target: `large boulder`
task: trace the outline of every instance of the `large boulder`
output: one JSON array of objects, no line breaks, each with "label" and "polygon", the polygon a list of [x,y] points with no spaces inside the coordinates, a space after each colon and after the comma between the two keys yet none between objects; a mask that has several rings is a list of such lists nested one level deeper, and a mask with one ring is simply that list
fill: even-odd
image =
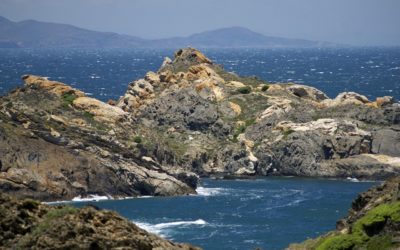
[{"label": "large boulder", "polygon": [[349,105],[354,105],[370,104],[370,102],[366,96],[353,92],[343,92],[338,95],[335,99],[328,99],[323,102],[326,106],[330,107],[337,106]]},{"label": "large boulder", "polygon": [[395,156],[399,157],[400,155],[400,132],[399,130],[389,129],[381,129],[372,133],[372,153],[379,154],[385,154],[391,156]]},{"label": "large boulder", "polygon": [[310,99],[314,101],[322,101],[328,99],[328,98],[325,93],[313,87],[297,84],[293,84],[295,85],[290,85],[285,89],[287,90],[292,93],[292,94],[301,98],[306,98]]}]

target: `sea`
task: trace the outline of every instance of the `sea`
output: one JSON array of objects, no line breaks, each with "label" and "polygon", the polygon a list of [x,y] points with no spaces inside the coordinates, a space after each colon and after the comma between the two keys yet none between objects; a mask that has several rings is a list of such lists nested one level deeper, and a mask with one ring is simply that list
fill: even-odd
[{"label": "sea", "polygon": [[71,204],[80,207],[90,204],[102,208],[116,211],[142,228],[171,240],[179,242],[187,242],[205,249],[216,250],[228,250],[233,249],[242,250],[259,248],[266,250],[284,249],[291,243],[303,241],[311,237],[316,237],[329,231],[334,230],[336,221],[346,215],[353,199],[361,192],[378,183],[375,182],[357,182],[353,179],[349,180],[331,180],[282,177],[268,177],[250,180],[221,180],[203,179],[200,187],[197,188],[197,195],[170,197],[147,197],[118,200],[104,200],[106,197],[94,197],[92,201],[75,199]]},{"label": "sea", "polygon": [[[293,49],[206,49],[202,50],[206,55],[217,63],[223,65],[226,70],[245,76],[256,76],[272,83],[277,82],[293,82],[313,86],[325,92],[329,97],[334,98],[338,93],[346,91],[353,91],[364,95],[373,101],[376,97],[390,95],[400,100],[400,47],[389,48]],[[126,91],[128,83],[136,79],[142,78],[147,71],[157,71],[166,56],[173,57],[174,51],[169,49],[110,49],[106,50],[84,49],[0,49],[0,96],[16,87],[22,85],[21,76],[25,74],[34,74],[49,77],[49,79],[63,82],[85,91],[89,95],[105,101],[112,99],[116,100]]]},{"label": "sea", "polygon": [[[76,198],[71,204],[78,207],[91,204],[101,208],[114,210],[148,231],[178,242],[187,242],[208,249],[283,249],[290,243],[303,241],[335,229],[336,221],[346,215],[353,199],[360,193],[378,182],[359,182],[353,179],[345,180],[333,180],[269,177],[249,180],[223,180],[203,179],[197,191],[198,195],[174,197],[146,197],[118,200],[108,200],[104,197],[96,197],[88,200]],[[333,98],[340,92],[354,91],[364,95],[372,100],[379,96],[391,95],[400,101],[400,48],[348,48],[332,49],[226,49],[222,50],[208,49],[202,50],[206,55],[229,71],[246,76],[256,76],[270,82],[292,82],[314,86]],[[174,50],[144,50],[110,49],[106,50],[70,49],[0,49],[0,96],[23,84],[20,77],[24,74],[35,74],[66,83],[84,91],[87,95],[106,101],[110,99],[117,100],[126,90],[128,83],[143,76],[147,71],[156,71],[166,56],[173,57]]]}]

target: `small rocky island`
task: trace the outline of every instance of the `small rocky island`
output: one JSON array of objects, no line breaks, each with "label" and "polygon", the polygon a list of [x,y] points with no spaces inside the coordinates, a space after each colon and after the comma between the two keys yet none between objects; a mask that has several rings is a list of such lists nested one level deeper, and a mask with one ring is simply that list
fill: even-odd
[{"label": "small rocky island", "polygon": [[[385,96],[372,101],[357,93],[345,92],[332,99],[316,88],[292,83],[270,83],[255,77],[242,77],[226,71],[197,50],[189,48],[177,51],[173,60],[166,58],[157,72],[148,72],[143,79],[136,80],[129,84],[126,93],[118,100],[105,103],[65,84],[34,75],[23,75],[25,85],[0,98],[0,192],[19,198],[28,198],[44,201],[70,200],[75,197],[98,195],[112,198],[133,197],[144,195],[165,196],[194,194],[200,177],[231,178],[262,176],[294,176],[328,178],[349,178],[383,180],[400,174],[400,105],[391,97]],[[69,219],[58,226],[74,227],[71,223],[100,223],[123,221],[126,229],[145,235],[143,231],[114,214],[89,208],[79,210],[66,207],[51,207],[32,201],[21,201],[2,195],[1,199],[8,204],[1,207],[0,213],[8,214],[18,210],[24,222],[2,221],[3,225],[22,230],[1,235],[0,243],[13,244],[17,241],[33,247],[36,230],[40,230],[42,224],[48,225],[48,216]],[[354,213],[361,211],[368,217],[370,197],[364,196],[353,208]],[[350,231],[360,217],[349,216],[337,230]],[[398,228],[396,215],[389,220],[396,222],[392,228]],[[51,241],[59,239],[49,235],[42,236]],[[105,228],[101,237],[106,237],[109,228]],[[333,232],[331,237],[337,237],[338,232]],[[397,209],[399,204],[389,205]]]}]

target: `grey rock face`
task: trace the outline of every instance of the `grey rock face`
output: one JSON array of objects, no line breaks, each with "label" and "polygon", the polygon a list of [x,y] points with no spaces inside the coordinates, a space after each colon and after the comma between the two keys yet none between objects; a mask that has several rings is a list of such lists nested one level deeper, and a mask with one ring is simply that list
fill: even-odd
[{"label": "grey rock face", "polygon": [[400,130],[388,129],[382,129],[373,133],[372,149],[372,153],[377,154],[383,154],[392,156],[396,157],[400,156]]}]

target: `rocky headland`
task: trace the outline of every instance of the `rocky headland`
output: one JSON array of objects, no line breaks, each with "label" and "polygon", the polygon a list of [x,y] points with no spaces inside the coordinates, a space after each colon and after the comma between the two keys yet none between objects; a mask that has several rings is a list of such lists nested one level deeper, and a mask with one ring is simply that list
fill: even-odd
[{"label": "rocky headland", "polygon": [[21,197],[34,198],[47,201],[71,199],[78,196],[99,195],[113,197],[148,195],[181,195],[194,193],[199,177],[220,177],[283,176],[288,175],[310,177],[375,179],[382,180],[400,173],[400,104],[388,96],[371,101],[364,96],[351,92],[342,93],[332,100],[317,88],[291,83],[269,83],[255,77],[242,77],[224,70],[222,66],[215,64],[198,50],[188,48],[177,51],[173,60],[166,57],[158,72],[148,72],[143,79],[136,80],[129,84],[126,93],[118,100],[105,103],[85,95],[85,93],[62,83],[31,75],[23,75],[25,85],[0,98],[0,190]]},{"label": "rocky headland", "polygon": [[147,232],[141,229],[126,219],[120,216],[114,212],[102,210],[92,206],[88,206],[80,209],[70,206],[50,206],[31,199],[16,199],[4,194],[0,193],[0,249],[131,249],[146,250],[151,249],[192,250],[201,249],[190,245],[174,243]]},{"label": "rocky headland", "polygon": [[368,249],[375,250],[396,249],[400,249],[400,177],[394,177],[380,185],[372,188],[365,192],[360,194],[353,202],[351,208],[347,217],[337,222],[336,230],[315,239],[311,239],[299,244],[292,244],[286,250],[309,250],[314,249],[318,250],[333,249],[339,250]]},{"label": "rocky headland", "polygon": [[152,158],[164,165],[177,166],[181,169],[193,171],[202,176],[239,176],[292,175],[296,176],[373,179],[383,179],[398,174],[400,170],[400,105],[391,97],[382,97],[372,101],[359,94],[351,92],[342,93],[333,99],[328,98],[323,92],[312,87],[290,83],[271,84],[255,77],[241,77],[233,73],[225,71],[197,50],[189,48],[177,51],[173,60],[166,58],[158,72],[150,72],[143,78],[129,84],[127,93],[117,102],[116,106],[133,115],[137,121],[135,125],[142,139],[144,147]]},{"label": "rocky headland", "polygon": [[0,127],[0,189],[4,192],[20,197],[28,197],[46,201],[67,200],[79,196],[97,195],[113,197],[129,197],[143,195],[157,195],[162,196],[194,194],[198,176],[188,171],[170,170],[161,165],[146,154],[140,144],[138,131],[134,128],[135,118],[128,113],[119,108],[86,96],[83,92],[72,88],[62,83],[50,81],[36,76],[24,76],[25,86],[14,91],[7,96],[1,98]]}]

